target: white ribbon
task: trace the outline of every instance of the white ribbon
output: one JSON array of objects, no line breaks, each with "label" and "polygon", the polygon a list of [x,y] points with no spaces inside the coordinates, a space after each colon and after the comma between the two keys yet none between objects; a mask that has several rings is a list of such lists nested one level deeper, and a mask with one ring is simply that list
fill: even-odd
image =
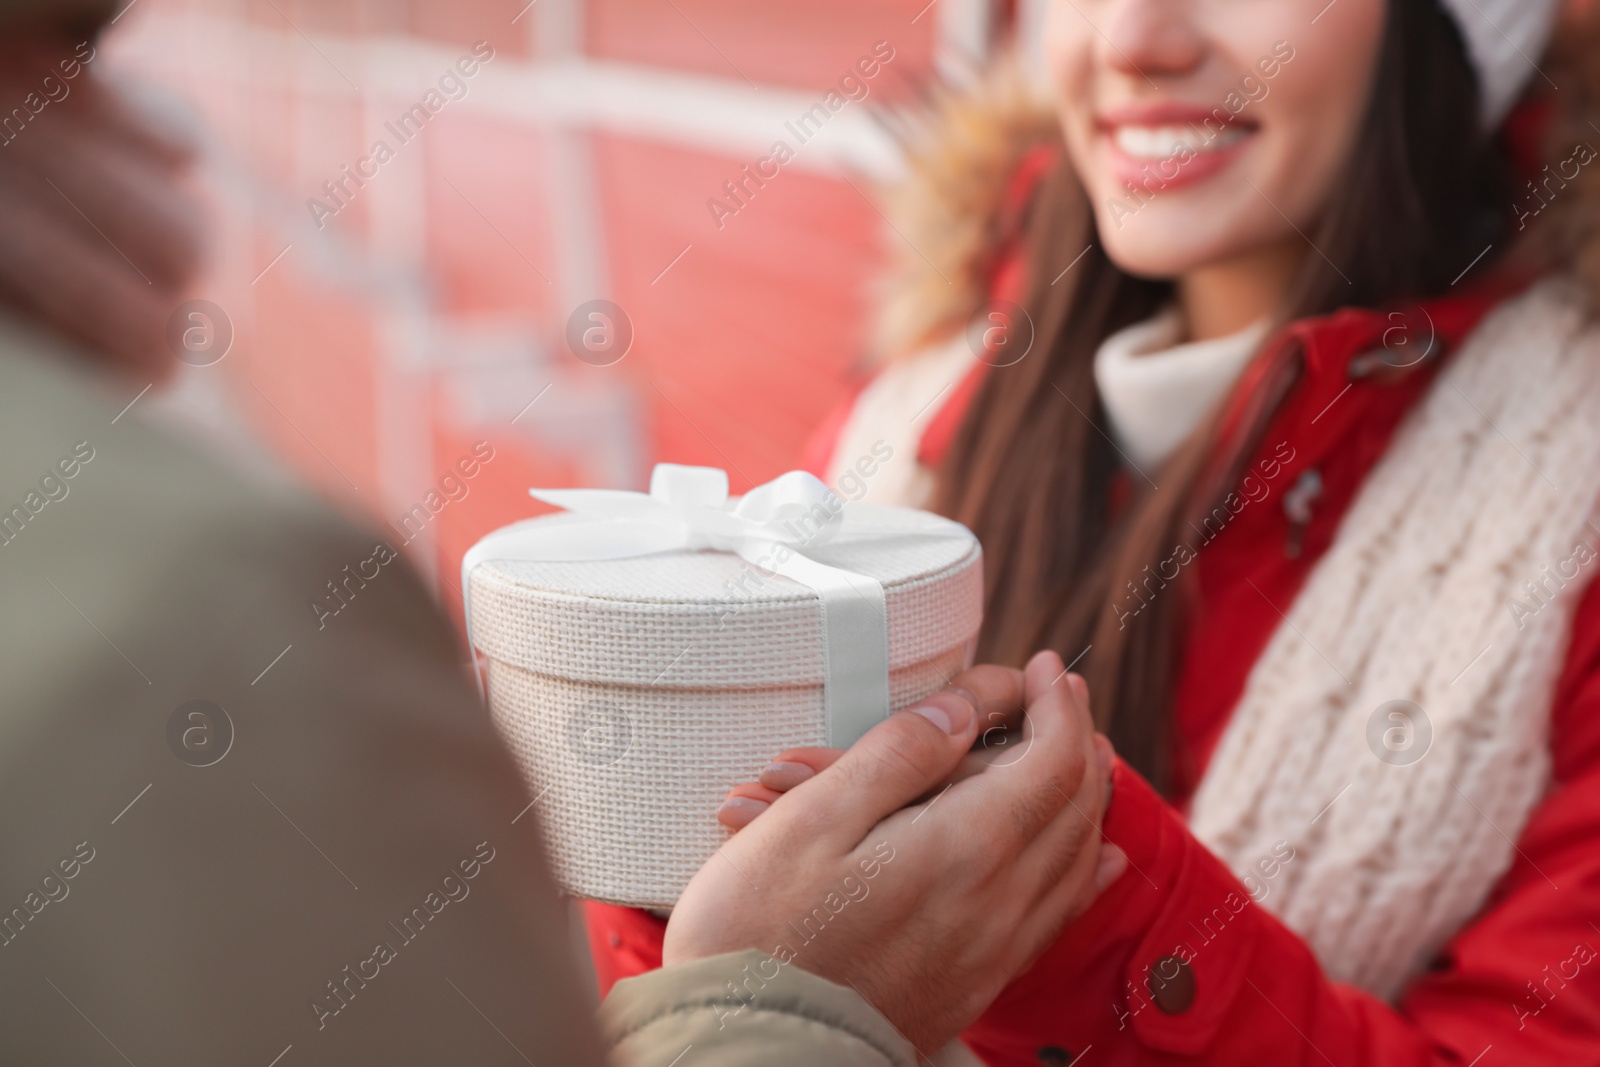
[{"label": "white ribbon", "polygon": [[716,550],[733,553],[750,563],[803,584],[819,593],[822,615],[827,745],[846,748],[890,713],[886,601],[882,584],[870,577],[820,563],[804,554],[809,547],[833,539],[845,523],[843,504],[822,481],[807,472],[793,471],[756,488],[732,504],[725,470],[658,463],[653,472],[649,495],[627,491],[584,489],[530,489],[530,496],[579,516],[581,520],[559,524],[529,519],[492,533],[473,546],[462,559],[462,582],[469,644],[473,644],[470,584],[472,570],[484,562],[555,562],[604,561],[678,551]]}]

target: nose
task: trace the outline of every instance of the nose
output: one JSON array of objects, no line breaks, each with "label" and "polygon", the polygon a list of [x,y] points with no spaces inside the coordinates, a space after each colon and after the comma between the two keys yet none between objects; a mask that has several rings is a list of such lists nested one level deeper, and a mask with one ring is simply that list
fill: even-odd
[{"label": "nose", "polygon": [[1114,0],[1098,7],[1105,13],[1098,19],[1102,61],[1108,68],[1131,77],[1155,79],[1160,75],[1180,75],[1191,71],[1200,64],[1204,54],[1204,43],[1188,16],[1186,3],[1169,0]]}]

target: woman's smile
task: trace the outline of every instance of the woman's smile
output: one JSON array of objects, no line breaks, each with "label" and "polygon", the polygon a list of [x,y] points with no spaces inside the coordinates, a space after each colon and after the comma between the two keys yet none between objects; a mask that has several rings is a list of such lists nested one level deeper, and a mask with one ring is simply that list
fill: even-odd
[{"label": "woman's smile", "polygon": [[[1298,261],[1311,254],[1302,235],[1316,229],[1332,194],[1338,169],[1349,159],[1368,105],[1388,8],[1386,0],[1341,0],[1307,32],[1326,0],[1231,0],[1225,3],[1172,4],[1156,0],[1099,0],[1087,5],[1056,3],[1046,28],[1045,61],[1068,154],[1089,200],[1106,253],[1120,268],[1142,278],[1176,280],[1205,308],[1184,307],[1195,336],[1223,336],[1273,311]],[[1222,315],[1223,291],[1255,293],[1250,307]]]},{"label": "woman's smile", "polygon": [[1257,122],[1230,118],[1225,110],[1172,101],[1158,104],[1127,105],[1105,109],[1097,117],[1097,146],[1104,155],[1108,169],[1120,183],[1156,194],[1200,182],[1228,168],[1248,147],[1260,130]]}]

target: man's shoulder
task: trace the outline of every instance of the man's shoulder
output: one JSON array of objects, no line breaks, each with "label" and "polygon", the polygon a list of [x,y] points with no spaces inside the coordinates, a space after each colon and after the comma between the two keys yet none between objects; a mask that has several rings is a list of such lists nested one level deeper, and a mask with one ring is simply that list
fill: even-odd
[{"label": "man's shoulder", "polygon": [[[70,345],[11,320],[0,319],[0,514],[23,506],[29,515],[22,525],[42,524],[52,504],[83,488],[78,506],[56,509],[50,519],[81,524],[104,509],[116,508],[124,522],[156,519],[180,537],[186,523],[233,521],[268,514],[280,521],[333,527],[341,524],[331,509],[287,478],[275,478],[247,469],[143,416],[154,402],[151,383],[107,375]],[[13,523],[0,541],[5,546],[20,537],[22,526]],[[126,539],[121,547],[141,551],[149,547]],[[85,474],[114,471],[91,482]]]},{"label": "man's shoulder", "polygon": [[347,520],[308,491],[287,480],[250,476],[229,460],[139,416],[140,383],[107,381],[50,338],[0,323],[0,589],[15,610],[0,622],[0,663],[17,660],[35,680],[63,634],[87,622],[107,640],[136,664],[135,648],[148,643],[147,657],[174,671],[195,669],[172,658],[205,646],[209,658],[267,660],[288,644],[322,634],[353,606],[367,632],[400,626],[447,657],[451,637],[417,576],[399,559],[398,546]]},{"label": "man's shoulder", "polygon": [[[220,459],[153,426],[122,412],[145,383],[106,394],[46,340],[12,342],[0,329],[0,503],[17,503],[27,518],[0,545],[0,824],[1,950],[13,965],[0,969],[0,1032],[8,1063],[80,1063],[94,1054],[72,1046],[77,998],[140,1063],[156,1053],[173,1063],[223,1063],[243,1048],[292,1048],[300,1063],[506,1063],[508,1042],[545,1049],[554,1063],[600,1062],[568,960],[561,908],[539,857],[537,814],[466,677],[454,632],[397,550],[298,489],[249,482]],[[441,975],[456,976],[507,1036],[464,1007]],[[65,890],[39,889],[41,872],[76,870],[94,863]]]}]

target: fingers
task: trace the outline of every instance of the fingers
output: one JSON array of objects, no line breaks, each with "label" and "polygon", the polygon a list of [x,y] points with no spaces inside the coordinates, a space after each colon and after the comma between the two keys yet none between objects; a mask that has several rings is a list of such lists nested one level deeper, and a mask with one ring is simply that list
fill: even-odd
[{"label": "fingers", "polygon": [[844,754],[842,749],[815,747],[792,749],[779,754],[758,776],[758,780],[763,786],[780,793],[788,791],[835,763]]},{"label": "fingers", "polygon": [[[1125,852],[1101,838],[1101,821],[1111,797],[1111,779],[1116,755],[1108,739],[1090,731],[1086,741],[1093,754],[1093,771],[1084,775],[1075,794],[1066,799],[1065,807],[1026,845],[1016,864],[1018,871],[1032,876],[1039,900],[1019,929],[1025,945],[1033,938],[1032,952],[1040,951],[1054,940],[1062,925],[1082,914],[1104,890],[1120,879],[1130,866]],[[1090,722],[1086,688],[1079,679],[1071,688],[1075,714]]]},{"label": "fingers", "polygon": [[100,131],[131,149],[149,155],[174,168],[191,164],[199,154],[205,134],[204,125],[192,111],[177,103],[176,98],[133,81],[107,79],[101,71],[98,80],[90,84],[96,91],[86,94],[84,109]]},{"label": "fingers", "polygon": [[[1102,839],[1099,849],[1099,854],[1085,906],[1097,895],[1121,877],[1128,869],[1127,855],[1117,846]],[[1093,739],[1098,775],[1102,785],[1100,811],[1091,819],[1098,830],[1111,801],[1115,755],[1111,741],[1097,732]],[[1086,778],[1084,788],[1080,790],[1083,803],[1092,798],[1093,783]],[[1076,810],[1081,803],[1076,798],[1071,806]]]},{"label": "fingers", "polygon": [[[177,287],[187,284],[198,269],[204,247],[204,207],[185,179],[189,171],[187,160],[175,160],[131,138],[115,136],[99,127],[83,110],[52,109],[43,113],[7,150],[7,164],[17,180],[31,184],[34,198],[67,224],[114,246],[148,284]],[[107,95],[106,89],[87,85],[83,91]]]},{"label": "fingers", "polygon": [[1125,852],[1118,846],[1109,842],[1102,842],[1094,879],[1093,888],[1096,895],[1106,890],[1124,875],[1129,868],[1129,862]]},{"label": "fingers", "polygon": [[[838,761],[845,750],[817,747],[803,747],[783,751],[759,773],[757,783],[743,783],[732,789],[716,816],[719,822],[736,831],[745,827],[782,794],[809,780]],[[1021,721],[1026,678],[1021,670],[995,665],[981,665],[963,672],[952,679],[951,690],[980,712],[979,731],[1002,731]],[[950,780],[957,781],[981,770],[981,763],[967,759],[953,773]]]},{"label": "fingers", "polygon": [[973,691],[979,700],[981,722],[976,752],[1000,752],[1017,741],[1011,734],[1023,724],[1025,685],[1024,671],[995,665],[980,665],[957,676],[953,684]]},{"label": "fingers", "polygon": [[[93,127],[97,132],[174,164],[193,159],[204,133],[196,116],[175,103],[176,98],[110,74],[95,62],[95,49],[81,50],[88,42],[52,21],[41,20],[36,23],[9,20],[0,39],[0,92],[13,101],[30,92],[47,94],[51,100],[45,113],[72,112],[76,121]],[[53,80],[47,87],[40,84],[47,76]]]},{"label": "fingers", "polygon": [[732,790],[717,811],[715,817],[720,824],[735,832],[742,830],[768,809],[772,801],[781,795],[752,783],[742,783]]},{"label": "fingers", "polygon": [[759,773],[758,780],[763,786],[780,793],[788,791],[817,774],[817,768],[803,762],[779,759],[771,763]]},{"label": "fingers", "polygon": [[1109,809],[1113,790],[1113,773],[1115,761],[1114,747],[1108,738],[1102,734],[1096,733],[1094,739],[1095,754],[1099,771],[1104,784],[1104,802],[1102,806],[1102,812]]},{"label": "fingers", "polygon": [[[173,307],[116,257],[112,249],[96,246],[52,224],[43,213],[19,210],[0,216],[0,301],[64,334],[153,376],[165,371],[172,360],[159,361],[165,320]],[[0,189],[11,188],[0,175]]]},{"label": "fingers", "polygon": [[804,832],[829,836],[846,852],[853,848],[881,821],[911,803],[947,777],[960,762],[978,732],[978,715],[970,694],[949,689],[933,695],[911,710],[898,712],[874,728],[829,767],[787,793],[772,805],[769,819],[806,819]]},{"label": "fingers", "polygon": [[0,41],[0,83],[12,97],[39,90],[41,77],[60,68],[49,103],[19,131],[8,135],[0,159],[0,192],[9,208],[0,222],[0,303],[146,377],[162,379],[176,367],[166,344],[167,321],[202,266],[205,220],[200,198],[186,180],[196,140],[179,134],[185,124],[139,100],[131,87],[114,84],[88,68],[75,40],[62,37],[42,24],[12,26]]},{"label": "fingers", "polygon": [[[1053,819],[1076,802],[1083,810],[1072,817],[1097,821],[1104,804],[1103,786],[1094,747],[1094,734],[1086,703],[1080,696],[1082,680],[1066,673],[1058,655],[1048,651],[1034,656],[1023,673],[1023,688],[1027,704],[1026,721],[1022,738],[1002,762],[993,763],[986,773],[974,775],[955,785],[947,801],[960,821],[971,821],[991,827],[997,834],[997,847],[1011,855],[1023,851]],[[1087,777],[1093,783],[1093,794],[1084,800],[1075,798]],[[995,820],[996,811],[1006,813],[1010,818]]]},{"label": "fingers", "polygon": [[760,772],[757,782],[736,784],[716,814],[717,821],[735,831],[741,830],[769,807],[779,796],[833,765],[845,753],[842,749],[812,747],[786,750]]},{"label": "fingers", "polygon": [[142,278],[159,286],[180,288],[192,281],[203,257],[205,212],[199,196],[186,186],[187,166],[167,162],[145,150],[71,122],[70,114],[46,112],[25,137],[9,147],[20,172],[35,183],[35,198],[60,214],[62,220],[113,246]]},{"label": "fingers", "polygon": [[951,687],[968,691],[976,698],[981,717],[980,733],[995,725],[1019,720],[1024,704],[1024,673],[1015,668],[986,664],[974,667],[957,675],[951,682]]},{"label": "fingers", "polygon": [[1086,815],[1100,788],[1096,775],[1088,775],[1078,794],[1029,846],[1017,863],[1018,872],[1030,880],[1019,891],[1035,891],[1035,903],[1017,925],[1020,949],[1023,954],[1018,966],[1027,966],[1057,938],[1061,929],[1084,913],[1099,896],[1127,872],[1130,864],[1122,849],[1101,839],[1099,821]]},{"label": "fingers", "polygon": [[1057,941],[1064,927],[1078,918],[1090,907],[1103,887],[1099,880],[1104,876],[1113,881],[1112,872],[1126,869],[1127,860],[1120,850],[1099,840],[1096,834],[1090,847],[1081,849],[1061,877],[1044,891],[1016,924],[1016,949],[1018,953],[1015,964],[1019,971],[1026,969],[1046,950]]}]

